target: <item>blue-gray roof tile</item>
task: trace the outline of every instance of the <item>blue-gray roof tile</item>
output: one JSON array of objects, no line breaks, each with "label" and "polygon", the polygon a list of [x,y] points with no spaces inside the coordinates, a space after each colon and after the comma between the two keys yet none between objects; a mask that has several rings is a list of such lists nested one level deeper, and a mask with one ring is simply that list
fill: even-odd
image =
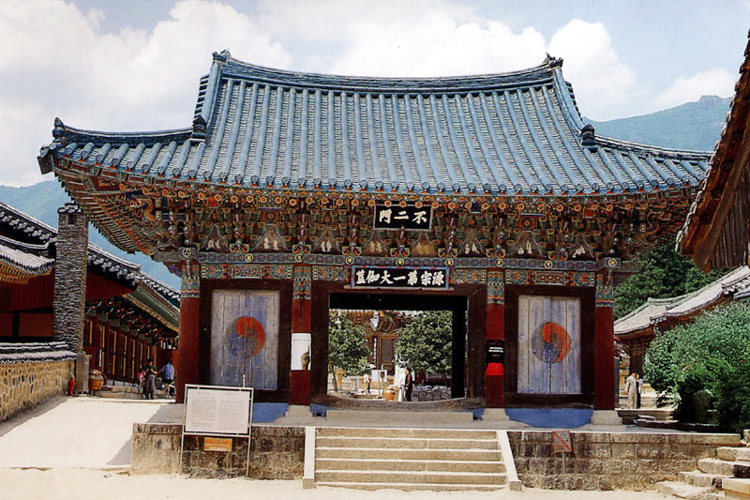
[{"label": "blue-gray roof tile", "polygon": [[422,79],[367,78],[306,74],[264,68],[237,61],[226,52],[215,54],[210,74],[201,79],[193,128],[153,133],[116,134],[81,130],[55,122],[55,143],[43,149],[42,156],[49,153],[129,173],[191,182],[298,189],[409,191],[452,194],[569,195],[648,191],[696,185],[704,177],[710,153],[650,147],[596,136],[593,143],[582,144],[582,121],[570,85],[562,78],[561,61],[550,58],[536,68],[504,74]]}]

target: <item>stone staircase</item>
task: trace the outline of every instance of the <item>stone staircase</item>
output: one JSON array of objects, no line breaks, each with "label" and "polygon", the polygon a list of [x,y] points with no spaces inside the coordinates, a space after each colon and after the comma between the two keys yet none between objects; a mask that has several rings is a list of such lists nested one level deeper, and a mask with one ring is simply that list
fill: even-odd
[{"label": "stone staircase", "polygon": [[502,445],[502,439],[508,440],[503,431],[487,430],[359,428],[316,428],[315,435],[314,477],[316,486],[329,486],[373,490],[386,488],[410,491],[415,490],[495,490],[509,487],[509,474],[513,489],[521,488],[515,474],[515,464],[508,472],[502,456],[509,453],[509,446]]},{"label": "stone staircase", "polygon": [[738,478],[747,478],[750,473],[750,448],[743,446],[739,447],[719,447],[716,451],[716,458],[705,458],[698,461],[698,470],[679,473],[679,481],[665,481],[657,484],[657,488],[662,493],[680,498],[695,500],[726,498],[750,498],[750,496],[737,496],[734,491],[748,479],[735,479]]}]

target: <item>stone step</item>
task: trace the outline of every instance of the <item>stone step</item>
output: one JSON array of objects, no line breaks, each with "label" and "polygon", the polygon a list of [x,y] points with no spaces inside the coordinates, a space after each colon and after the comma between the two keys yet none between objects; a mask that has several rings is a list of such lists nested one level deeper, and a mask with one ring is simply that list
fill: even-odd
[{"label": "stone step", "polygon": [[342,471],[355,470],[394,471],[420,471],[443,472],[471,472],[494,473],[505,473],[505,465],[500,461],[434,460],[394,460],[390,458],[370,459],[358,459],[350,458],[346,459],[318,458],[316,462],[316,470],[333,470]]},{"label": "stone step", "polygon": [[681,472],[677,475],[681,481],[687,484],[695,486],[721,488],[722,480],[727,476],[720,476],[712,474],[708,474],[695,470],[697,471]]},{"label": "stone step", "polygon": [[744,448],[739,448],[736,459],[734,460],[741,462],[750,462],[750,448],[746,447]]},{"label": "stone step", "polygon": [[404,491],[491,491],[505,489],[505,485],[494,484],[490,485],[468,484],[450,484],[442,483],[438,484],[422,483],[414,484],[400,483],[396,484],[389,482],[378,483],[372,482],[321,482],[316,482],[316,487],[340,487],[353,489],[368,490],[393,489]]},{"label": "stone step", "polygon": [[750,479],[730,478],[725,481],[724,489],[726,498],[747,499],[750,499]]},{"label": "stone step", "polygon": [[505,485],[508,477],[503,473],[453,472],[411,471],[384,471],[362,470],[341,471],[333,470],[316,470],[315,474],[316,482],[335,482],[339,483],[346,482],[365,483],[372,482],[376,483],[407,484],[420,484],[424,483],[437,484],[456,484]]},{"label": "stone step", "polygon": [[698,461],[698,469],[702,472],[719,476],[733,476],[733,468],[734,462],[730,462],[718,459],[710,458],[705,458]]},{"label": "stone step", "polygon": [[391,411],[383,410],[361,410],[339,409],[330,409],[326,411],[326,420],[331,421],[350,421],[374,423],[390,422],[391,423],[397,422],[401,425],[410,425],[421,424],[426,421],[434,423],[463,423],[472,422],[474,418],[472,412],[466,411],[413,411],[405,410],[401,411],[395,410]]},{"label": "stone step", "polygon": [[494,450],[499,448],[497,439],[473,440],[442,438],[432,438],[428,439],[416,438],[366,437],[353,437],[329,436],[329,437],[316,437],[316,447],[376,448],[444,449],[481,449]]},{"label": "stone step", "polygon": [[479,461],[490,461],[503,462],[502,453],[499,449],[491,450],[470,450],[448,449],[420,449],[400,448],[396,449],[380,448],[354,448],[332,447],[320,447],[316,446],[315,455],[318,458],[343,459],[381,459],[385,456],[394,461],[403,460],[424,460]]},{"label": "stone step", "polygon": [[425,439],[434,438],[480,439],[497,440],[497,431],[477,430],[447,429],[380,428],[325,427],[316,428],[316,434],[317,438],[324,437],[409,437]]},{"label": "stone step", "polygon": [[733,461],[737,460],[737,458],[739,451],[745,448],[731,447],[720,447],[716,449],[717,453],[717,458],[722,460],[729,461]]},{"label": "stone step", "polygon": [[680,498],[692,500],[697,500],[705,498],[709,494],[713,492],[713,488],[689,485],[678,481],[664,481],[656,484],[656,489],[663,494],[670,495]]}]

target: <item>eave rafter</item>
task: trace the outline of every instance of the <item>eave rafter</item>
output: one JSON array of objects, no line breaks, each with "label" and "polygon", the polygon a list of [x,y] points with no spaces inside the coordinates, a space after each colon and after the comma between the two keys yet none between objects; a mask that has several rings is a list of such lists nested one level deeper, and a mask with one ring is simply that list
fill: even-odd
[{"label": "eave rafter", "polygon": [[[540,246],[544,258],[555,260],[614,257],[626,260],[673,237],[680,226],[696,188],[688,184],[670,190],[597,195],[547,196],[504,196],[479,194],[451,195],[447,194],[344,191],[275,189],[180,181],[129,175],[105,175],[103,168],[62,160],[54,164],[58,177],[73,198],[77,200],[97,228],[114,244],[127,251],[141,251],[151,256],[183,247],[201,248],[212,230],[229,247],[241,251],[264,251],[257,243],[271,225],[280,239],[280,248],[293,252],[322,253],[330,252],[359,254],[372,238],[382,239],[386,255],[398,251],[412,253],[421,239],[420,251],[455,257],[476,255],[461,248],[469,239],[475,251],[487,256],[510,254],[522,233],[527,230]],[[434,213],[431,231],[376,231],[372,229],[373,207],[380,204],[402,206],[413,204],[430,204]],[[315,245],[324,237],[330,239],[332,245]]]}]

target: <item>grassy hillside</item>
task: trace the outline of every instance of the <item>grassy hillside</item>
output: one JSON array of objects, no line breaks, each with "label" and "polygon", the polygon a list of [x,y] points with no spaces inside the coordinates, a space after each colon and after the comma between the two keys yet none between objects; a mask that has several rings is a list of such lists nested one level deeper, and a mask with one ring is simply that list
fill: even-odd
[{"label": "grassy hillside", "polygon": [[712,96],[704,96],[697,102],[687,103],[677,107],[647,115],[601,122],[589,121],[595,128],[598,135],[634,142],[672,148],[712,151],[724,125],[731,99]]},{"label": "grassy hillside", "polygon": [[[0,201],[5,203],[55,228],[58,226],[58,218],[57,209],[71,200],[56,180],[50,180],[30,186],[18,188],[0,186]],[[108,242],[91,224],[89,230],[89,238],[91,242],[108,252],[123,259],[140,265],[143,272],[175,288],[180,289],[180,282],[179,278],[170,273],[164,265],[154,261],[144,254],[128,254],[118,249]]]}]

